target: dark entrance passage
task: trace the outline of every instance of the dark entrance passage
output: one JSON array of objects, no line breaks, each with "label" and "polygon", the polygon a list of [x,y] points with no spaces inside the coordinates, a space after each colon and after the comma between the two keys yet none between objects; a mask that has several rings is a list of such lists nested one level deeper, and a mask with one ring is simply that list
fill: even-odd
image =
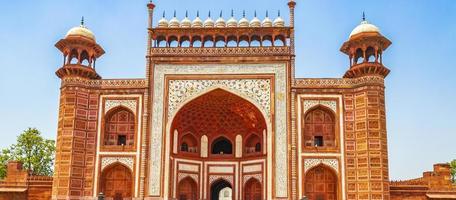
[{"label": "dark entrance passage", "polygon": [[[221,199],[218,197],[230,197],[232,196],[231,191],[230,189],[229,193],[226,192],[228,192],[227,188],[232,189],[232,187],[230,183],[224,180],[217,180],[219,181],[215,181],[211,186],[210,195],[210,200],[226,200],[226,198]],[[221,194],[221,192],[225,192],[227,194]]]}]

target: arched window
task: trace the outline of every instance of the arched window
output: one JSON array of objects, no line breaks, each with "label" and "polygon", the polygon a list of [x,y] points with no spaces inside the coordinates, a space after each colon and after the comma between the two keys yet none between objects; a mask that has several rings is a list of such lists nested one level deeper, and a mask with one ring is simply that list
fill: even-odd
[{"label": "arched window", "polygon": [[310,111],[305,115],[304,120],[304,143],[305,147],[309,148],[320,147],[335,147],[336,143],[335,132],[335,118],[333,112],[325,108],[320,106]]},{"label": "arched window", "polygon": [[184,143],[181,144],[181,151],[184,152],[188,152],[188,144],[184,142]]},{"label": "arched window", "polygon": [[135,117],[133,113],[129,110],[122,107],[116,109],[109,112],[106,116],[105,122],[104,145],[107,146],[133,146],[135,141]]},{"label": "arched window", "polygon": [[274,46],[285,46],[285,37],[281,35],[279,35],[275,37],[274,42]]},{"label": "arched window", "polygon": [[81,57],[81,64],[85,66],[89,66],[89,61],[90,63],[89,59],[89,55],[88,52],[84,50],[83,52],[82,50]]},{"label": "arched window", "polygon": [[368,62],[374,62],[376,61],[375,54],[375,49],[372,47],[368,47],[366,51],[366,56],[368,60]]},{"label": "arched window", "polygon": [[356,52],[354,59],[354,64],[359,64],[363,62],[364,62],[363,52],[362,49],[357,49]]},{"label": "arched window", "polygon": [[245,152],[248,156],[248,154],[252,154],[261,152],[261,139],[259,136],[255,134],[251,134],[251,135],[247,137],[244,147],[245,148]]},{"label": "arched window", "polygon": [[255,146],[255,152],[261,152],[261,144],[259,143],[258,142]]},{"label": "arched window", "polygon": [[223,137],[221,137],[215,140],[214,141],[212,145],[212,149],[211,153],[214,154],[232,154],[232,143],[227,139]]},{"label": "arched window", "polygon": [[68,60],[69,64],[78,64],[78,51],[75,49],[73,49],[69,55],[69,59]]},{"label": "arched window", "polygon": [[178,38],[175,36],[171,36],[169,39],[169,47],[178,47],[179,45]]},{"label": "arched window", "polygon": [[227,37],[227,47],[237,47],[237,37],[232,35],[231,35]]},{"label": "arched window", "polygon": [[198,151],[198,143],[196,139],[193,135],[194,134],[189,133],[185,135],[181,138],[181,143],[180,148],[181,152],[197,153]]}]

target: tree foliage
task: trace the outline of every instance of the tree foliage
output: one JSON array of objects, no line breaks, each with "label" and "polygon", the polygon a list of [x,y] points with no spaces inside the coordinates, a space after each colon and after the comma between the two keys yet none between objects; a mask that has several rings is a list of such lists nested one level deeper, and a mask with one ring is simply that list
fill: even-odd
[{"label": "tree foliage", "polygon": [[24,169],[29,170],[31,174],[38,175],[44,175],[48,176],[52,175],[53,171],[53,166],[55,150],[55,140],[48,140],[43,138],[38,130],[34,128],[29,128],[17,137],[17,143],[12,145],[8,148],[2,149],[0,156],[0,178],[4,178],[6,175],[6,163],[11,160],[22,161]]},{"label": "tree foliage", "polygon": [[455,159],[451,161],[450,164],[452,178],[452,182],[456,184],[456,159]]}]

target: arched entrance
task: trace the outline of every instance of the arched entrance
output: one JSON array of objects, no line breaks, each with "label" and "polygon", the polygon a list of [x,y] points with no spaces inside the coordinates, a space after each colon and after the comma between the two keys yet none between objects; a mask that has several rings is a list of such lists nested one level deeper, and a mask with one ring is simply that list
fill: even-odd
[{"label": "arched entrance", "polygon": [[[259,108],[247,99],[225,90],[221,89],[214,89],[193,99],[182,106],[177,112],[171,121],[169,133],[172,139],[170,148],[173,149],[170,160],[171,168],[176,170],[174,176],[170,176],[170,182],[174,188],[171,189],[169,195],[179,199],[178,178],[177,173],[186,173],[185,168],[179,166],[196,166],[193,161],[202,162],[202,167],[211,162],[207,173],[201,173],[205,175],[198,184],[200,188],[204,193],[204,198],[217,200],[221,198],[220,193],[223,189],[223,194],[237,191],[241,191],[242,184],[238,184],[232,185],[225,182],[213,182],[206,178],[215,175],[220,175],[216,168],[227,168],[231,167],[233,162],[239,162],[251,160],[258,162],[260,160],[265,161],[267,157],[267,143],[267,125],[265,117]],[[237,170],[222,172],[225,175],[234,177]],[[196,150],[191,152],[188,149],[195,143]],[[201,167],[194,167],[194,172],[201,172]],[[194,142],[188,138],[194,138],[199,140]],[[225,198],[223,195],[223,199],[231,199],[231,195]],[[179,159],[182,162],[174,162]]]},{"label": "arched entrance", "polygon": [[217,181],[216,181],[211,185],[210,192],[210,200],[232,200],[232,187],[230,183],[222,179],[221,179]]},{"label": "arched entrance", "polygon": [[104,193],[107,198],[111,198],[114,200],[123,200],[126,198],[132,198],[132,191],[133,181],[131,172],[128,168],[121,164],[114,164],[114,165],[104,170],[102,174],[101,181],[101,186],[100,191]]},{"label": "arched entrance", "polygon": [[311,200],[337,200],[337,177],[332,170],[322,165],[318,166],[313,168],[308,171],[305,177],[305,195]]},{"label": "arched entrance", "polygon": [[177,196],[178,200],[194,200],[198,199],[197,192],[197,185],[195,181],[192,178],[188,177],[184,179],[180,181],[180,182],[177,189],[178,194]]},{"label": "arched entrance", "polygon": [[252,178],[245,184],[244,191],[244,200],[262,200],[262,190],[261,183],[257,180],[258,179]]}]

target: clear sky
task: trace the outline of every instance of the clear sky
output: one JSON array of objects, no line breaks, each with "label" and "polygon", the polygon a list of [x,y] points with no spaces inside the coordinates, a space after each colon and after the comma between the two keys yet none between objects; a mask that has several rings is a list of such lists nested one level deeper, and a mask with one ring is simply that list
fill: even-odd
[{"label": "clear sky", "polygon": [[[366,12],[367,20],[381,28],[383,34],[394,43],[384,54],[384,62],[392,71],[386,80],[387,93],[388,145],[391,179],[403,179],[417,177],[425,170],[431,170],[434,163],[445,162],[456,158],[456,83],[455,77],[456,71],[456,1],[450,0],[387,0],[377,1],[355,0],[297,0],[296,17],[296,55],[297,77],[341,77],[347,69],[350,60],[338,50],[354,27],[360,23],[362,12]],[[45,0],[35,1],[31,0],[15,1],[0,0],[0,137],[0,147],[5,147],[15,142],[16,136],[28,127],[35,127],[42,131],[45,137],[54,139],[56,135],[60,81],[54,73],[62,64],[62,54],[53,46],[71,27],[79,25],[81,16],[85,17],[87,26],[96,34],[98,43],[105,49],[106,53],[101,59],[97,60],[97,71],[105,78],[143,78],[145,73],[146,28],[147,22],[146,0],[127,1],[123,0]],[[196,15],[196,10],[200,10],[203,20],[210,9],[216,16],[223,8],[226,19],[233,8],[238,18],[242,15],[242,9],[246,10],[248,18],[252,18],[255,9],[262,19],[266,10],[270,10],[270,15],[275,17],[278,9],[282,10],[282,16],[288,20],[288,8],[285,0],[156,0],[155,20],[161,17],[163,10],[170,18],[175,8],[181,20],[188,9],[191,19]]]}]

